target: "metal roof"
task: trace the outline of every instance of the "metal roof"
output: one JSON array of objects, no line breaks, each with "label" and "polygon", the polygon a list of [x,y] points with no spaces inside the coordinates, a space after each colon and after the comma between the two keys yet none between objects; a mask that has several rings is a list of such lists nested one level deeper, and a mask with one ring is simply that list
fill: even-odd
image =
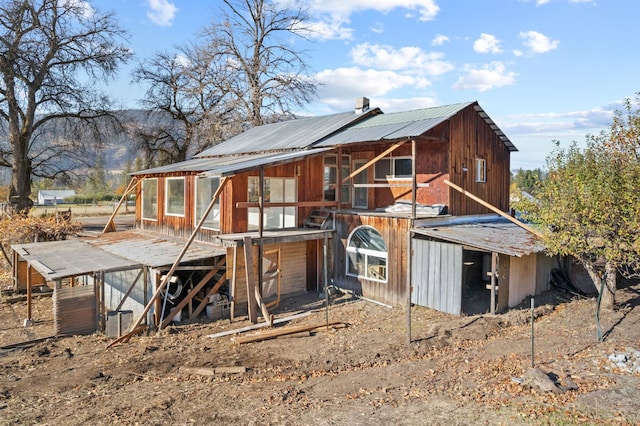
[{"label": "metal roof", "polygon": [[[497,217],[486,221],[475,221],[447,224],[441,221],[441,226],[435,224],[431,226],[419,226],[412,229],[414,233],[471,247],[479,250],[519,257],[544,250],[543,244],[533,235],[518,225],[503,218]],[[421,224],[426,224],[429,220],[423,220]]]},{"label": "metal roof", "polygon": [[381,113],[377,108],[361,113],[350,112],[330,115],[301,118],[254,127],[240,134],[198,154],[196,158],[270,151],[300,149],[308,147],[319,140],[366,116]]},{"label": "metal roof", "polygon": [[[108,271],[123,270],[143,266],[158,267],[172,265],[184,247],[185,241],[173,240],[168,237],[138,230],[108,233],[91,238],[15,245],[11,247],[47,280],[51,281],[72,276],[89,274],[98,271]],[[226,254],[226,249],[201,242],[193,241],[182,258],[181,263],[209,258]]]},{"label": "metal roof", "polygon": [[326,147],[357,143],[388,140],[405,139],[420,136],[455,115],[462,110],[472,105],[479,114],[489,125],[511,152],[518,150],[476,102],[467,102],[436,107],[370,116],[362,121],[354,124],[342,131],[328,137],[313,146]]},{"label": "metal roof", "polygon": [[324,152],[331,148],[318,148],[316,149],[301,150],[282,152],[271,152],[267,153],[247,154],[224,157],[206,158],[198,158],[155,168],[132,173],[132,175],[150,175],[170,173],[196,172],[208,176],[227,176],[255,169],[264,165],[273,165],[285,163],[296,160],[300,158],[317,154]]}]

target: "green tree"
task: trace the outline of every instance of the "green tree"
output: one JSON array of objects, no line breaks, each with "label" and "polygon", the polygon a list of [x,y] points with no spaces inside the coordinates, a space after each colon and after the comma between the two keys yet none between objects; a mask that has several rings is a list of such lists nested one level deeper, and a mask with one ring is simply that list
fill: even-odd
[{"label": "green tree", "polygon": [[538,203],[519,208],[527,212],[530,219],[542,225],[545,233],[544,240],[549,251],[555,254],[571,256],[580,261],[598,287],[603,308],[614,308],[618,272],[626,277],[638,276],[640,272],[640,153],[640,110],[634,109],[632,100],[626,100],[624,111],[616,111],[611,127],[597,135],[587,136],[586,147],[581,150],[575,142],[566,150],[560,148],[558,144],[547,160],[548,174],[537,194]]},{"label": "green tree", "polygon": [[68,158],[78,161],[88,158],[80,152],[79,145],[90,138],[78,136],[71,139],[71,132],[65,131],[65,140],[53,141],[50,134],[52,127],[78,125],[108,114],[109,107],[108,98],[96,89],[101,81],[114,75],[120,65],[128,60],[132,53],[126,45],[126,34],[117,24],[112,15],[99,12],[86,1],[50,0],[5,0],[0,3],[0,125],[8,137],[0,141],[0,166],[11,168],[10,200],[17,211],[25,212],[31,205],[31,181],[33,176],[56,178],[77,165]]},{"label": "green tree", "polygon": [[544,178],[545,174],[542,169],[539,168],[531,170],[532,169],[524,169],[520,168],[515,171],[512,175],[512,181],[520,191],[524,191],[532,195],[536,194],[540,187]]}]

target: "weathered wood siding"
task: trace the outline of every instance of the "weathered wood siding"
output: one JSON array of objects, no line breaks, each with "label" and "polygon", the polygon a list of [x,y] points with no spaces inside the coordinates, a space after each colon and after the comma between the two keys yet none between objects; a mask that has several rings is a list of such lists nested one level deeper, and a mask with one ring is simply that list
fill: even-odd
[{"label": "weathered wood siding", "polygon": [[[365,297],[391,305],[403,305],[406,300],[407,268],[407,240],[410,221],[403,218],[394,218],[383,216],[344,214],[336,214],[336,238],[333,243],[334,257],[334,276],[335,282],[339,287],[352,290]],[[387,282],[383,283],[361,278],[346,276],[346,247],[349,235],[356,228],[363,225],[367,225],[376,229],[382,236],[386,244],[388,252],[387,263]]]},{"label": "weathered wood siding", "polygon": [[[305,292],[307,288],[306,241],[299,242],[282,244],[270,244],[264,246],[265,253],[274,250],[280,250],[280,294],[283,295]],[[234,298],[236,305],[236,312],[246,312],[247,294],[246,273],[244,251],[244,247],[238,247],[237,252],[237,265],[233,265],[233,248],[227,248],[227,278],[231,280],[233,268],[236,267],[236,280]],[[254,260],[253,271],[257,270],[258,253],[258,246],[253,246],[254,253],[253,260]]]},{"label": "weathered wood siding", "polygon": [[[450,156],[450,181],[505,212],[509,210],[510,153],[508,149],[489,126],[478,114],[471,105],[450,119]],[[455,190],[450,189],[449,213],[453,215],[465,215],[491,213],[488,209],[471,199]],[[482,183],[476,181],[476,159],[486,159],[486,182]]]}]

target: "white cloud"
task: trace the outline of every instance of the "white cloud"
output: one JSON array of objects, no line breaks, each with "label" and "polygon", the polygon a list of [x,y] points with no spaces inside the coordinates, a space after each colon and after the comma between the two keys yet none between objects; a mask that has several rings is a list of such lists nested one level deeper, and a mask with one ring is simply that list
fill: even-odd
[{"label": "white cloud", "polygon": [[91,18],[95,14],[95,10],[93,8],[90,3],[80,0],[63,0],[64,7],[69,8],[75,9],[83,18]]},{"label": "white cloud", "polygon": [[341,68],[326,70],[322,71],[316,75],[316,79],[320,84],[318,88],[318,94],[324,103],[326,99],[354,99],[359,96],[376,97],[383,96],[391,91],[407,87],[416,87],[420,88],[428,86],[429,82],[418,77],[400,74],[392,71],[380,71],[369,69],[363,69],[356,67]]},{"label": "white cloud", "polygon": [[377,22],[373,24],[370,29],[371,31],[377,34],[380,34],[384,32],[384,23],[380,22]]},{"label": "white cloud", "polygon": [[545,53],[549,51],[553,50],[557,48],[559,44],[559,40],[553,40],[541,33],[536,31],[528,31],[524,32],[519,32],[519,38],[523,39],[523,44],[530,49],[533,53]]},{"label": "white cloud", "polygon": [[428,75],[437,76],[453,70],[455,66],[443,60],[444,54],[437,52],[424,52],[421,48],[412,46],[403,47],[399,49],[395,49],[389,46],[364,43],[356,46],[351,50],[350,54],[354,63],[362,66],[397,71],[405,71],[406,73],[419,74],[425,73]]},{"label": "white cloud", "polygon": [[148,6],[151,10],[147,12],[147,17],[155,24],[161,26],[171,26],[176,14],[178,10],[176,6],[171,2],[167,0],[148,0]]},{"label": "white cloud", "polygon": [[514,49],[513,51],[513,55],[517,57],[519,57],[523,56],[524,52],[518,49]]},{"label": "white cloud", "polygon": [[465,74],[456,81],[452,87],[455,89],[468,89],[477,90],[481,92],[494,88],[511,85],[515,83],[516,73],[507,70],[503,62],[495,61],[478,68],[470,65],[465,66]]},{"label": "white cloud", "polygon": [[478,53],[491,53],[496,54],[502,52],[502,49],[500,47],[500,41],[493,35],[485,33],[482,33],[479,39],[476,40],[473,45],[474,50]]},{"label": "white cloud", "polygon": [[308,0],[307,4],[310,9],[317,12],[326,13],[335,17],[340,16],[347,17],[356,12],[367,10],[376,10],[383,13],[387,13],[394,9],[403,8],[418,12],[419,20],[426,21],[434,19],[440,9],[435,0]]},{"label": "white cloud", "polygon": [[347,26],[351,21],[347,19],[338,18],[325,21],[308,22],[306,26],[308,29],[307,37],[323,40],[348,40],[352,38],[354,30]]},{"label": "white cloud", "polygon": [[438,34],[433,38],[432,43],[432,45],[435,46],[440,46],[449,41],[450,39],[446,35]]}]

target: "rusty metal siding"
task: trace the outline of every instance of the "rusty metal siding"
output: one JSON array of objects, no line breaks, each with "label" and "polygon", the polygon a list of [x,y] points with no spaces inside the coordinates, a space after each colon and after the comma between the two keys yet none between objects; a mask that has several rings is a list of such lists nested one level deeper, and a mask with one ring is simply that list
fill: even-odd
[{"label": "rusty metal siding", "polygon": [[412,238],[412,265],[411,269],[412,287],[412,293],[411,297],[412,303],[456,315],[461,315],[462,289],[462,267],[463,251],[462,246],[459,245]]}]

